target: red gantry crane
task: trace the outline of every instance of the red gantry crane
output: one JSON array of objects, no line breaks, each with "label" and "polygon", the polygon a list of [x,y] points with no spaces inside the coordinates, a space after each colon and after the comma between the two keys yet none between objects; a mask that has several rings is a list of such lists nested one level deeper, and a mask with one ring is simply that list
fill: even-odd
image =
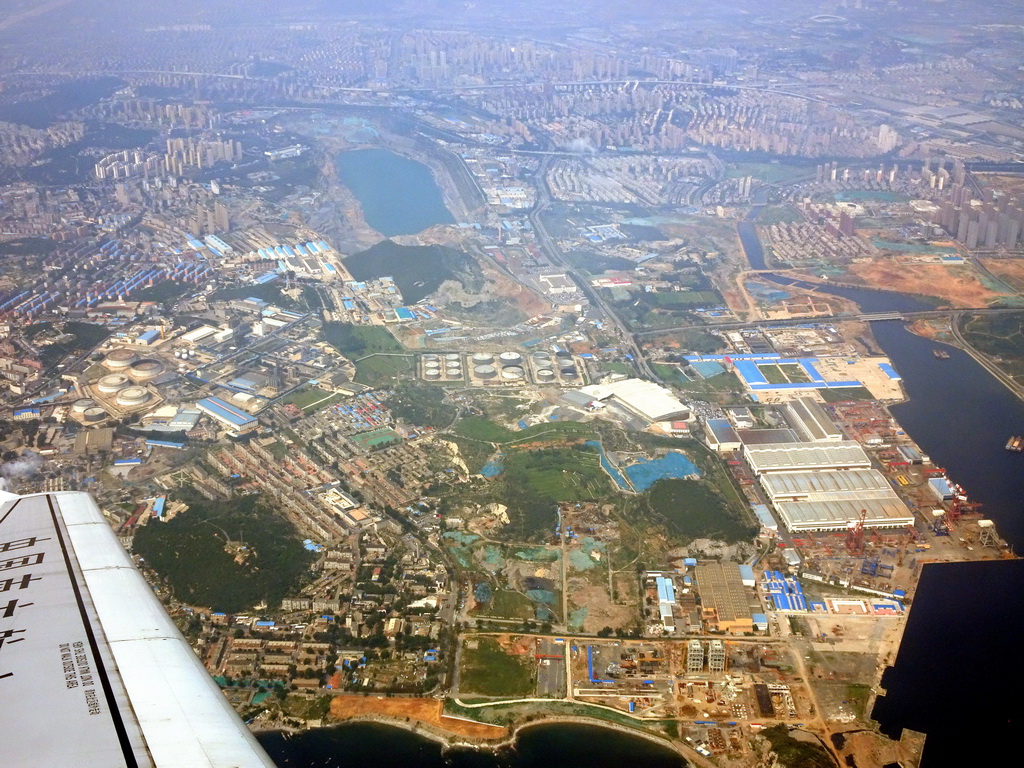
[{"label": "red gantry crane", "polygon": [[846,545],[848,552],[852,555],[862,555],[864,551],[864,526],[867,514],[866,509],[862,509],[859,520],[855,523],[851,522],[848,526],[847,533]]}]

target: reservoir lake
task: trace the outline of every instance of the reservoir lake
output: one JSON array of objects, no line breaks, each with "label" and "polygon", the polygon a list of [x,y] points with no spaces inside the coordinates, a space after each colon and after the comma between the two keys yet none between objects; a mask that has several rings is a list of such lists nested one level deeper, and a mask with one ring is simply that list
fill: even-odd
[{"label": "reservoir lake", "polygon": [[383,149],[359,149],[342,152],[336,157],[336,165],[340,179],[359,201],[367,224],[385,237],[416,234],[434,225],[454,223],[454,219],[445,205],[442,193],[426,165]]}]

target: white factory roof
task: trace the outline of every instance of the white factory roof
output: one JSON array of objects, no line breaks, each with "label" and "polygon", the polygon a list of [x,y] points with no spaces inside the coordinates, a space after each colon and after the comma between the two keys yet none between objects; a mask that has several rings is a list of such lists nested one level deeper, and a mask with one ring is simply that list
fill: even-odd
[{"label": "white factory roof", "polygon": [[837,501],[819,501],[777,502],[775,506],[789,531],[844,530],[860,519],[862,510],[866,511],[864,527],[904,527],[914,524],[914,518],[911,511],[897,498],[893,500],[868,499]]},{"label": "white factory roof", "polygon": [[88,493],[59,493],[17,497],[3,492],[0,510],[2,540],[12,547],[6,555],[15,587],[7,596],[16,598],[15,639],[0,647],[0,673],[6,702],[18,703],[0,708],[0,731],[4,732],[3,765],[76,766],[80,768],[109,768],[113,766],[154,766],[161,768],[266,768],[274,765],[246,729],[134,565]]},{"label": "white factory roof", "polygon": [[181,340],[191,344],[193,344],[207,337],[217,333],[217,328],[212,327],[207,325],[203,325],[181,336]]},{"label": "white factory roof", "polygon": [[843,439],[843,433],[828,415],[819,403],[808,397],[802,397],[791,401],[786,404],[788,420],[812,442],[828,442],[839,441]]},{"label": "white factory roof", "polygon": [[745,455],[755,473],[789,471],[808,471],[825,469],[870,468],[870,460],[860,445],[853,441],[843,441],[829,444],[768,444],[744,446]]},{"label": "white factory roof", "polygon": [[586,386],[581,391],[596,400],[602,401],[614,399],[635,413],[652,422],[666,421],[688,411],[688,407],[671,394],[668,389],[649,381],[633,378],[607,384]]},{"label": "white factory roof", "polygon": [[880,493],[894,495],[892,487],[881,473],[872,469],[843,470],[808,472],[772,472],[761,476],[761,482],[767,492],[772,499],[783,497],[793,500],[803,499],[812,500],[822,500],[826,498],[855,498],[866,495],[876,496]]}]

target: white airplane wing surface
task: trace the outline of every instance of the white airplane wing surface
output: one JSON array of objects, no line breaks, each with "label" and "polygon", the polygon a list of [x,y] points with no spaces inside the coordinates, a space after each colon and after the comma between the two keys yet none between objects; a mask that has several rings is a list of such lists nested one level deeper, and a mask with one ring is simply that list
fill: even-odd
[{"label": "white airplane wing surface", "polygon": [[89,494],[75,492],[24,496],[0,495],[0,764],[14,768],[49,767],[102,768],[153,766],[159,768],[244,768],[274,765],[228,703],[130,559]]}]

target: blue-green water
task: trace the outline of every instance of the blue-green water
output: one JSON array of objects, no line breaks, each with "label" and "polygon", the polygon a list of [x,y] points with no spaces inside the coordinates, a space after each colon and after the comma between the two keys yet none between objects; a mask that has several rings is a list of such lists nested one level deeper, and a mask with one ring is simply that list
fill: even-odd
[{"label": "blue-green water", "polygon": [[336,163],[340,179],[353,193],[361,205],[366,222],[375,230],[388,237],[418,233],[434,225],[453,223],[454,219],[446,207],[440,190],[434,180],[429,168],[421,163],[382,149],[347,150],[338,155]]},{"label": "blue-green water", "polygon": [[630,486],[628,482],[618,469],[610,461],[604,452],[602,444],[598,441],[587,441],[585,445],[597,448],[600,454],[600,462],[603,468],[609,475],[621,490],[630,490]]},{"label": "blue-green water", "polygon": [[647,491],[656,481],[663,479],[679,479],[701,474],[699,468],[681,452],[673,451],[661,458],[652,460],[642,459],[624,468],[624,472],[637,492]]},{"label": "blue-green water", "polygon": [[481,470],[480,474],[487,478],[492,478],[501,474],[504,470],[504,463],[503,465],[504,454],[499,453],[488,460]]}]

